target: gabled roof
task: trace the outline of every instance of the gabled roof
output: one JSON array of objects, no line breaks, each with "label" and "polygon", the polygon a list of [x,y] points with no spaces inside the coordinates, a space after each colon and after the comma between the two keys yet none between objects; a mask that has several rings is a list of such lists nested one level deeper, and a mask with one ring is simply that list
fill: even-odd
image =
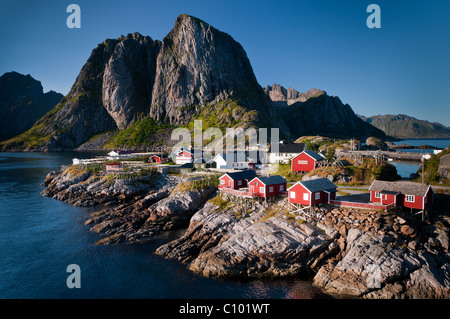
[{"label": "gabled roof", "polygon": [[337,188],[337,186],[327,178],[320,178],[311,180],[307,181],[304,181],[298,182],[289,188],[290,189],[297,185],[298,184],[300,184],[305,188],[311,192],[325,191]]},{"label": "gabled roof", "polygon": [[374,180],[372,184],[369,188],[369,191],[376,191],[383,192],[381,191],[399,192],[405,195],[412,195],[424,197],[428,191],[431,187],[428,185],[410,182],[390,182],[386,181]]},{"label": "gabled roof", "polygon": [[242,179],[250,180],[256,177],[257,175],[255,171],[251,170],[246,170],[244,171],[228,173],[224,174],[223,176],[227,175],[228,176],[233,180],[244,180]]},{"label": "gabled roof", "polygon": [[316,160],[317,161],[325,159],[322,156],[317,153],[313,151],[303,151],[302,153],[296,156],[296,157],[304,153],[308,155],[312,158]]},{"label": "gabled roof", "polygon": [[262,182],[265,186],[272,185],[286,183],[288,182],[281,176],[279,175],[273,175],[275,176],[263,177],[255,177],[252,181],[256,178]]},{"label": "gabled roof", "polygon": [[323,160],[324,158],[320,155],[317,153],[313,151],[307,150],[308,151],[303,151],[307,154],[313,158],[317,160]]},{"label": "gabled roof", "polygon": [[[279,149],[279,153],[300,153],[306,150],[307,149],[305,143],[291,143],[285,144],[282,143],[278,144]],[[269,152],[272,152],[272,147],[271,145]]]}]

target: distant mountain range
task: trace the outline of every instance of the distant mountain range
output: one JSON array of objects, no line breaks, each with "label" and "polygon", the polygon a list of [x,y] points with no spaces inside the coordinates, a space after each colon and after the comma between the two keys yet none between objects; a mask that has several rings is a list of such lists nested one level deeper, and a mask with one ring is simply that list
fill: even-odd
[{"label": "distant mountain range", "polygon": [[393,137],[402,139],[415,138],[450,138],[450,128],[436,122],[432,123],[402,114],[397,115],[378,115],[369,117],[359,116],[362,119],[385,132],[388,135]]},{"label": "distant mountain range", "polygon": [[63,98],[62,94],[51,91],[44,93],[41,83],[29,75],[23,75],[16,72],[9,72],[4,74],[0,78],[0,141],[6,140],[27,130],[32,127],[35,122],[41,117],[48,112]]},{"label": "distant mountain range", "polygon": [[[348,104],[344,104],[338,97],[327,95],[325,91],[314,89],[302,94],[291,88],[285,89],[277,84],[263,88],[258,84],[249,60],[242,46],[229,35],[192,16],[183,14],[176,18],[174,27],[161,42],[135,32],[115,39],[106,39],[94,49],[76,79],[69,93],[63,99],[59,94],[50,104],[56,105],[33,118],[34,125],[26,131],[0,143],[0,150],[52,150],[71,149],[93,145],[110,148],[125,147],[150,147],[168,143],[172,128],[183,126],[192,130],[194,120],[201,119],[204,127],[218,127],[222,129],[233,127],[254,127],[279,128],[281,139],[294,140],[303,135],[319,135],[342,138],[366,138],[370,136],[387,138],[383,131],[358,117]],[[1,102],[1,107],[10,108],[11,102]],[[9,89],[5,85],[1,94],[6,96]],[[27,111],[14,116],[26,118]],[[19,109],[26,109],[21,103]]]},{"label": "distant mountain range", "polygon": [[290,130],[291,134],[297,138],[306,135],[316,135],[339,138],[359,138],[363,139],[372,136],[386,138],[385,133],[379,129],[362,120],[356,115],[348,104],[343,104],[339,97],[327,95],[325,91],[317,89],[312,89],[304,93],[299,92],[291,88],[287,89],[277,84],[265,88],[266,94],[271,98],[275,112],[284,122]]}]

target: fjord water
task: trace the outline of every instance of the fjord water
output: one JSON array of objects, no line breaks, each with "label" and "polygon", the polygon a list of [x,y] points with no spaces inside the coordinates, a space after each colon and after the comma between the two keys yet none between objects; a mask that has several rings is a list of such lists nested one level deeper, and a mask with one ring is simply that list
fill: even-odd
[{"label": "fjord water", "polygon": [[[441,138],[435,139],[409,139],[393,142],[397,145],[402,144],[406,144],[418,147],[422,145],[429,145],[434,147],[443,149],[450,145],[450,139]],[[397,161],[391,162],[396,168],[399,175],[403,178],[409,178],[411,174],[417,172],[421,166],[420,162],[413,162]],[[420,149],[409,149],[399,150],[404,152],[427,153],[433,153],[434,149]]]},{"label": "fjord water", "polygon": [[[59,169],[62,164],[70,164],[73,157],[89,158],[97,154],[89,153],[0,153],[0,299],[68,298],[98,298],[102,299],[113,298],[121,299],[134,298],[178,298],[319,298],[324,296],[307,281],[298,279],[240,282],[224,281],[201,277],[187,270],[185,265],[165,259],[154,254],[156,247],[180,235],[174,232],[144,244],[122,244],[110,246],[94,245],[101,236],[90,231],[83,223],[94,209],[73,207],[65,203],[39,195],[44,188],[40,185],[49,171]],[[69,264],[77,264],[81,271],[81,288],[68,288],[66,282],[69,275],[66,271]]]}]

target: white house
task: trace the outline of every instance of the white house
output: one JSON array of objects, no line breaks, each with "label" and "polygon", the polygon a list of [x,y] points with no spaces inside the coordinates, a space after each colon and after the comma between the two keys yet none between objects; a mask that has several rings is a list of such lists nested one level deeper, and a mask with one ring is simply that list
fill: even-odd
[{"label": "white house", "polygon": [[306,144],[304,143],[291,143],[287,144],[279,143],[278,146],[278,152],[275,152],[274,148],[271,146],[269,150],[269,161],[270,163],[274,163],[278,162],[283,164],[287,164],[290,160],[298,155],[303,152],[307,150]]},{"label": "white house", "polygon": [[250,162],[246,155],[244,151],[234,151],[236,152],[231,152],[223,154],[218,154],[213,157],[208,163],[215,163],[215,167],[221,169],[248,169]]}]

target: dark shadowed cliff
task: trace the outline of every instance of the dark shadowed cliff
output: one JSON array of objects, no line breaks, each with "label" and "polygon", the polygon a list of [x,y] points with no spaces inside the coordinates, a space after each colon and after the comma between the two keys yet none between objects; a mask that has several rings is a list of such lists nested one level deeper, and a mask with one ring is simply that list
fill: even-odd
[{"label": "dark shadowed cliff", "polygon": [[23,132],[30,128],[37,120],[50,110],[63,98],[62,94],[51,91],[44,93],[41,83],[29,75],[23,75],[16,72],[8,72],[0,77],[0,141],[5,140]]}]

